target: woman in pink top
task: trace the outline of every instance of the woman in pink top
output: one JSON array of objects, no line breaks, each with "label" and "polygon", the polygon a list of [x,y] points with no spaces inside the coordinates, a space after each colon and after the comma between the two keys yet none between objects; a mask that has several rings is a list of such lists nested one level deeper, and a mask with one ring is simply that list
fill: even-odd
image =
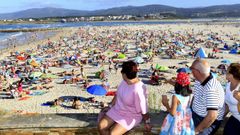
[{"label": "woman in pink top", "polygon": [[122,71],[121,71],[123,79],[118,88],[116,95],[113,99],[112,103],[112,107],[100,121],[98,126],[100,134],[103,135],[121,135],[125,133],[141,122],[143,117],[145,123],[145,127],[148,132],[151,128],[150,123],[150,119],[148,113],[148,112],[146,87],[137,77],[138,68],[137,70],[137,64],[132,61],[127,61],[129,62],[124,62],[122,66]]}]

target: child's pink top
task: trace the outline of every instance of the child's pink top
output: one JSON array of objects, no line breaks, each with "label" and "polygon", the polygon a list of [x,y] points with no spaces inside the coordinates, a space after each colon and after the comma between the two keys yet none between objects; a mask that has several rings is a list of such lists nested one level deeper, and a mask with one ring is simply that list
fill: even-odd
[{"label": "child's pink top", "polygon": [[132,129],[133,127],[139,124],[142,120],[142,114],[146,114],[148,112],[147,101],[147,94],[146,87],[140,80],[139,82],[135,84],[129,85],[124,81],[122,81],[119,86],[116,95],[117,97],[115,105],[107,112],[107,116],[108,116],[123,127],[128,130]]}]

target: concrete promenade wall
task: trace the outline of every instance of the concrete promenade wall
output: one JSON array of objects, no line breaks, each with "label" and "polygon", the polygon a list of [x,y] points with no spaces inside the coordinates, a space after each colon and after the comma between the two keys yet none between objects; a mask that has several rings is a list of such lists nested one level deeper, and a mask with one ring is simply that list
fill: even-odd
[{"label": "concrete promenade wall", "polygon": [[[31,114],[27,115],[6,115],[0,116],[1,117],[0,122],[0,135],[98,135],[97,126],[97,114],[43,114],[41,115],[37,114]],[[153,129],[151,133],[145,133],[144,130],[143,124],[140,125],[129,132],[128,131],[127,135],[156,135],[160,132],[160,128],[163,120],[167,113],[163,112],[159,112],[161,113],[150,114],[151,116],[151,123],[153,127]],[[221,135],[223,130],[222,128],[218,131],[217,135]]]}]

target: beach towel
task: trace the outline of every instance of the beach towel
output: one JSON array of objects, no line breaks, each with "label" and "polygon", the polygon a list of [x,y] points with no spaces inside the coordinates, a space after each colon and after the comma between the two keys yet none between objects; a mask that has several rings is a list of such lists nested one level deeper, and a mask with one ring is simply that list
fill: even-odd
[{"label": "beach towel", "polygon": [[115,96],[116,95],[116,91],[108,91],[106,94],[106,96]]},{"label": "beach towel", "polygon": [[36,91],[38,92],[34,92],[28,95],[34,96],[38,96],[43,95],[47,93],[46,91]]},{"label": "beach towel", "polygon": [[53,104],[53,102],[49,101],[50,102],[42,103],[41,106],[52,106]]},{"label": "beach towel", "polygon": [[29,99],[31,97],[23,97],[19,99],[17,100],[20,101],[21,101]]}]

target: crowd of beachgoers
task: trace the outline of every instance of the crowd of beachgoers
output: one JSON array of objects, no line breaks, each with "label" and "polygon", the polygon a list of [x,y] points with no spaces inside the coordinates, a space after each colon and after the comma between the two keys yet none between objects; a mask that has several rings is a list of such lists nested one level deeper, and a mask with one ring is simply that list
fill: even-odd
[{"label": "crowd of beachgoers", "polygon": [[[139,76],[146,85],[149,93],[149,101],[150,111],[160,111],[161,107],[161,102],[160,95],[172,92],[173,87],[165,82],[166,80],[176,76],[178,70],[188,71],[189,64],[197,57],[205,58],[211,65],[211,70],[214,76],[219,78],[224,86],[226,81],[224,77],[228,64],[239,61],[240,33],[240,28],[229,25],[180,24],[165,24],[161,25],[142,25],[120,26],[88,27],[72,28],[70,33],[68,29],[60,34],[56,34],[55,38],[51,38],[47,39],[43,42],[32,43],[32,44],[14,48],[9,52],[2,54],[0,63],[0,100],[1,108],[10,112],[23,114],[30,113],[98,113],[113,97],[122,78],[120,71],[122,62],[129,60],[135,61],[139,66]],[[107,93],[90,93],[87,89],[91,86],[99,85],[103,87]]]}]

